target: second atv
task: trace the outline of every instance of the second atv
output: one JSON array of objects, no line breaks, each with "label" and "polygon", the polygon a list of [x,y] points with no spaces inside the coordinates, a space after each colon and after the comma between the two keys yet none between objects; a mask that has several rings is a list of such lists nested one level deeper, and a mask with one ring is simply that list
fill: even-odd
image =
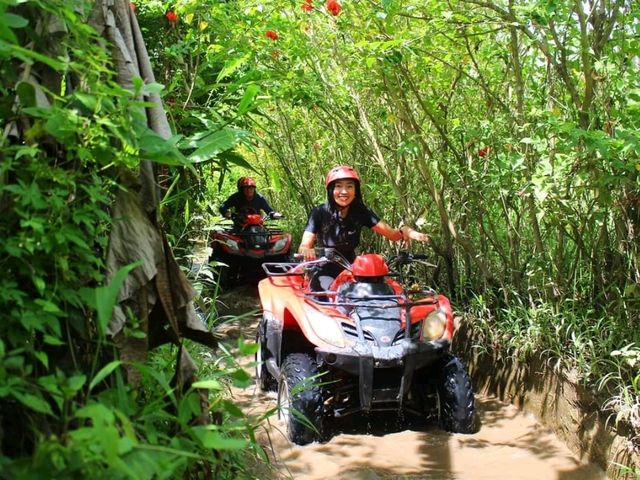
[{"label": "second atv", "polygon": [[242,281],[256,282],[265,276],[261,266],[263,262],[288,262],[292,239],[292,235],[275,226],[273,222],[282,217],[274,218],[269,215],[264,217],[256,212],[248,211],[243,213],[232,215],[231,222],[227,221],[213,231],[210,236],[210,245],[212,252],[210,259],[218,265],[220,275],[219,282],[223,287],[231,287]]},{"label": "second atv", "polygon": [[[259,282],[259,293],[264,313],[257,332],[256,377],[262,390],[278,390],[279,410],[286,424],[289,439],[299,445],[325,439],[329,433],[326,427],[328,419],[379,411],[395,412],[399,416],[414,414],[424,418],[436,417],[444,430],[468,434],[474,432],[475,402],[471,382],[463,363],[449,351],[454,329],[449,299],[429,288],[407,289],[402,286],[402,268],[425,258],[404,252],[386,262],[379,254],[358,255],[352,264],[335,252],[328,250],[323,257],[310,262],[294,263],[264,263],[267,278]],[[314,267],[325,262],[338,262],[344,269],[327,291],[311,291]],[[399,269],[391,273],[389,266]]]}]

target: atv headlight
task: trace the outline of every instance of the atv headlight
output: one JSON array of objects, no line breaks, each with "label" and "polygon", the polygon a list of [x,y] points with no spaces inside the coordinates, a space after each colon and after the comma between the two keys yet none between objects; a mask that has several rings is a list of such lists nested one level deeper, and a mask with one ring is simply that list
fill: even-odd
[{"label": "atv headlight", "polygon": [[438,309],[431,312],[424,320],[422,326],[422,341],[430,341],[438,339],[442,337],[445,331],[447,318],[445,313],[442,309]]},{"label": "atv headlight", "polygon": [[314,331],[318,337],[328,344],[340,348],[344,348],[346,345],[344,335],[341,327],[336,321],[328,319],[322,319],[324,320],[313,325]]},{"label": "atv headlight", "polygon": [[238,251],[239,249],[238,244],[239,243],[234,240],[230,239],[225,239],[224,241],[225,245],[231,249],[231,250]]},{"label": "atv headlight", "polygon": [[275,243],[272,249],[274,251],[279,251],[285,248],[287,243],[287,239],[288,240],[285,236],[285,238],[282,238],[275,242]]}]

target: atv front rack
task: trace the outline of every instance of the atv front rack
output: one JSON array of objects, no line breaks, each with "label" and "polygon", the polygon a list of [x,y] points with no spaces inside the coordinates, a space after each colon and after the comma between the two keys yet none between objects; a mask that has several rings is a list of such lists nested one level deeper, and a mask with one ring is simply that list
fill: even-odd
[{"label": "atv front rack", "polygon": [[262,264],[262,268],[268,276],[299,276],[304,275],[304,269],[295,267],[300,267],[301,263],[277,262],[266,262]]},{"label": "atv front rack", "polygon": [[294,275],[296,276],[303,275],[308,267],[318,264],[325,264],[328,260],[324,257],[320,259],[302,262],[266,262],[262,264],[262,268],[268,276],[285,276]]}]

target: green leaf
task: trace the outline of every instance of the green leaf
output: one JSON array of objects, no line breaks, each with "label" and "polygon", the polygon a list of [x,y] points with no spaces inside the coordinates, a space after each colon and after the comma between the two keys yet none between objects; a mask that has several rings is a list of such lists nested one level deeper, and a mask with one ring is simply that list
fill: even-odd
[{"label": "green leaf", "polygon": [[247,342],[242,338],[238,338],[238,349],[240,356],[245,356],[252,355],[256,353],[258,349],[257,343],[253,342]]},{"label": "green leaf", "polygon": [[50,335],[44,335],[43,339],[46,344],[54,346],[61,346],[66,344],[62,341],[58,338],[54,337]]},{"label": "green leaf", "polygon": [[237,153],[231,150],[228,150],[218,155],[218,159],[224,164],[229,165],[227,164],[232,164],[251,170],[255,170],[251,165],[251,164],[246,161],[244,157]]},{"label": "green leaf", "polygon": [[86,382],[86,375],[76,375],[67,379],[67,384],[65,389],[67,394],[68,392],[70,395],[75,395],[75,393],[81,389]]},{"label": "green leaf", "polygon": [[109,363],[102,368],[95,376],[91,381],[89,387],[89,391],[90,391],[105,378],[113,372],[117,368],[123,363],[119,360],[114,360]]},{"label": "green leaf", "polygon": [[241,115],[247,112],[249,108],[252,104],[255,97],[260,89],[258,85],[254,84],[250,84],[246,89],[241,100],[239,105],[237,114]]},{"label": "green leaf", "polygon": [[98,99],[96,96],[80,92],[75,92],[73,95],[89,110],[94,113],[98,104]]},{"label": "green leaf", "polygon": [[136,446],[136,444],[131,438],[127,437],[122,437],[118,442],[118,455],[123,455],[132,451],[134,446]]},{"label": "green leaf", "polygon": [[28,156],[29,157],[34,158],[39,154],[40,150],[38,145],[33,145],[29,146],[20,146],[17,150],[15,156],[16,160],[24,156]]},{"label": "green leaf", "polygon": [[75,411],[75,416],[79,418],[86,418],[91,419],[94,424],[112,424],[115,418],[113,413],[105,406],[101,404],[97,403],[93,403],[82,407]]},{"label": "green leaf", "polygon": [[43,294],[46,287],[46,285],[44,279],[38,276],[34,276],[33,275],[32,280],[36,288],[41,295]]},{"label": "green leaf", "polygon": [[20,105],[23,107],[36,107],[36,91],[34,85],[27,81],[20,81],[16,86],[16,92],[20,101]]},{"label": "green leaf", "polygon": [[38,359],[47,369],[49,366],[48,361],[48,357],[46,353],[41,351],[34,351],[33,354],[36,359]]},{"label": "green leaf", "polygon": [[52,411],[49,404],[42,398],[38,396],[28,393],[17,392],[13,392],[14,397],[24,405],[29,408],[37,412],[45,414],[53,415]]},{"label": "green leaf", "polygon": [[77,113],[71,110],[53,110],[51,115],[45,124],[45,130],[59,141],[63,142],[76,136],[78,127],[80,122]]},{"label": "green leaf", "polygon": [[233,380],[240,386],[248,386],[252,382],[252,378],[245,370],[241,369],[235,369],[230,375]]},{"label": "green leaf", "polygon": [[34,60],[45,64],[57,71],[64,70],[66,64],[47,56],[41,54],[32,50],[14,44],[10,46],[12,54],[17,57],[29,63],[33,63]]},{"label": "green leaf", "polygon": [[144,84],[142,88],[141,92],[143,95],[147,95],[153,93],[160,94],[164,88],[164,85],[154,82],[152,83]]},{"label": "green leaf", "polygon": [[199,388],[211,390],[222,390],[222,386],[218,380],[212,379],[208,379],[210,380],[205,380],[199,381],[192,383],[192,387],[195,388]]},{"label": "green leaf", "polygon": [[243,412],[238,406],[231,402],[226,400],[223,400],[222,405],[225,411],[231,415],[240,418],[246,417],[245,416]]},{"label": "green leaf", "polygon": [[242,439],[235,439],[223,437],[219,432],[208,430],[207,427],[194,427],[193,431],[196,436],[204,448],[219,450],[237,450],[245,448],[247,444],[247,441]]},{"label": "green leaf", "polygon": [[282,180],[280,175],[278,171],[274,168],[269,168],[268,170],[268,174],[271,186],[272,184],[273,186],[273,190],[276,192],[280,192],[282,188]]},{"label": "green leaf", "polygon": [[235,130],[229,129],[225,129],[213,133],[202,140],[199,148],[188,157],[194,163],[199,163],[210,160],[223,151],[233,148],[238,143],[238,136]]},{"label": "green leaf", "polygon": [[234,58],[226,62],[225,65],[218,75],[216,81],[219,82],[223,79],[231,75],[249,59],[249,55],[247,54],[242,57]]},{"label": "green leaf", "polygon": [[63,313],[57,305],[52,302],[48,300],[42,299],[36,299],[34,302],[42,308],[44,312],[59,314]]},{"label": "green leaf", "polygon": [[138,145],[141,157],[162,164],[177,166],[189,164],[181,152],[177,149],[176,144],[180,137],[176,136],[166,140],[151,129],[146,129],[138,137]]},{"label": "green leaf", "polygon": [[4,24],[13,29],[18,28],[22,28],[28,25],[29,21],[25,18],[21,16],[12,13],[4,12],[3,15]]},{"label": "green leaf", "polygon": [[[117,300],[118,293],[128,274],[134,269],[142,265],[142,260],[121,268],[116,274],[109,285],[97,288],[89,291],[89,298],[86,300],[93,300],[92,305],[97,310],[98,330],[103,336],[106,331],[106,328],[111,318],[112,312]],[[82,293],[86,296],[87,289]]]}]

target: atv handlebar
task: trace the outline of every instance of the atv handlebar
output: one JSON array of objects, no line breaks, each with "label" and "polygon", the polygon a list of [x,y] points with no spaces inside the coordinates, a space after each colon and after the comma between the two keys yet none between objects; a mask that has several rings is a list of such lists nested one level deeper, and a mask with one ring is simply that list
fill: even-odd
[{"label": "atv handlebar", "polygon": [[351,270],[351,263],[343,256],[339,252],[332,248],[316,248],[316,253],[323,255],[313,260],[303,261],[303,256],[300,252],[292,255],[294,262],[267,262],[262,264],[262,268],[268,276],[302,275],[311,266],[324,264],[330,262],[334,262],[340,265],[347,270]]},{"label": "atv handlebar", "polygon": [[[326,247],[315,247],[317,258],[313,260],[304,261],[303,253],[295,253],[291,256],[294,261],[293,265],[297,265],[302,272],[306,267],[329,262],[333,262],[338,264],[347,270],[351,270],[351,263],[338,251],[334,248]],[[400,251],[398,254],[387,258],[386,262],[390,267],[393,266],[401,267],[413,263],[419,263],[429,267],[436,268],[436,265],[425,261],[430,257],[425,254],[413,254],[407,251]],[[271,273],[265,269],[266,274]],[[389,273],[393,276],[395,274]]]},{"label": "atv handlebar", "polygon": [[396,265],[399,267],[413,263],[418,263],[422,264],[426,266],[435,268],[437,266],[426,261],[429,259],[429,256],[425,254],[414,254],[410,252],[406,251],[400,251],[398,254],[387,258],[387,264],[391,266],[392,265]]},{"label": "atv handlebar", "polygon": [[[224,217],[228,220],[232,220],[234,222],[239,222],[243,220],[247,215],[253,214],[257,214],[260,212],[250,211],[246,211],[244,212],[235,212],[231,213],[229,217]],[[273,211],[269,213],[262,216],[262,221],[273,220],[280,220],[284,218],[284,216],[281,212]]]},{"label": "atv handlebar", "polygon": [[[418,293],[425,293],[429,297],[413,301],[405,296],[401,295],[367,295],[364,299],[356,295],[345,295],[343,300],[336,298],[337,291],[330,291],[306,292],[304,297],[322,305],[326,304],[335,307],[362,308],[388,309],[395,308],[412,308],[418,306],[431,305],[439,303],[438,294],[432,289],[428,289],[421,292],[406,292],[411,294]],[[372,301],[385,303],[379,303],[371,304]]]}]

